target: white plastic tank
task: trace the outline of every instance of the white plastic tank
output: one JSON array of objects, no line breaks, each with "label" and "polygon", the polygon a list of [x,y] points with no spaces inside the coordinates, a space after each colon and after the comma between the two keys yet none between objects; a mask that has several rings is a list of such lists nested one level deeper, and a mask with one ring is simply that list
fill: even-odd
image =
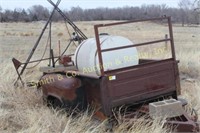
[{"label": "white plastic tank", "polygon": [[[75,59],[75,64],[78,70],[86,74],[89,73],[95,73],[96,75],[100,75],[100,68],[99,61],[97,51],[96,40],[95,38],[91,38],[82,42],[77,48],[75,52],[74,61]],[[130,47],[132,48],[128,48],[110,51],[106,52],[102,52],[102,56],[103,62],[104,71],[113,70],[121,68],[129,67],[130,66],[137,65],[138,63],[138,53],[136,48],[134,47]],[[119,47],[124,46],[133,45],[133,42],[126,38],[125,37],[108,35],[99,35],[100,39],[101,49],[106,49]]]}]

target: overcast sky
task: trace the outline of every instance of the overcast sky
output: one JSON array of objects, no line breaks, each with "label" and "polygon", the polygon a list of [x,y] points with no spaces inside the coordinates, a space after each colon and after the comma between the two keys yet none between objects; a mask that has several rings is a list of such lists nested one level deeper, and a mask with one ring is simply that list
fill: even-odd
[{"label": "overcast sky", "polygon": [[[177,7],[178,4],[177,3],[181,0],[62,0],[59,6],[62,9],[69,9],[72,7],[76,7],[78,6],[85,9],[89,8],[104,7],[109,7],[111,8],[116,7],[131,6],[140,6],[143,4],[147,4],[145,5],[152,4],[165,4],[169,7]],[[44,7],[51,8],[51,6],[48,2],[47,0],[0,0],[0,5],[3,9],[7,9],[22,8],[26,9],[32,6],[33,5],[43,5]],[[55,2],[58,0],[52,0]]]}]

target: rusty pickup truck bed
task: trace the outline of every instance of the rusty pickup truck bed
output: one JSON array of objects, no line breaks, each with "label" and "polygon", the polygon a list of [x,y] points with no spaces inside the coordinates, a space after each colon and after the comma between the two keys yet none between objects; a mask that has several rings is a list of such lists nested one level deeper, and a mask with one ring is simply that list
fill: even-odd
[{"label": "rusty pickup truck bed", "polygon": [[177,87],[179,87],[179,82],[175,82],[179,79],[177,68],[177,62],[172,59],[165,60],[157,61],[138,65],[120,70],[111,71],[107,73],[103,76],[98,78],[90,78],[82,76],[81,77],[82,80],[87,93],[86,96],[88,101],[92,101],[92,103],[102,108],[102,111],[107,115],[111,115],[112,108],[123,105],[128,104],[134,105],[135,104],[142,104],[150,100],[155,100],[160,98],[164,98],[170,96],[177,99]]}]

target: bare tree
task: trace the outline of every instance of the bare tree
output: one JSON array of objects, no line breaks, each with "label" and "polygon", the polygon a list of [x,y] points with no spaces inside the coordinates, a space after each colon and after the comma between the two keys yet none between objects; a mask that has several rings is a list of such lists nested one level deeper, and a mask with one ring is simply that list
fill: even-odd
[{"label": "bare tree", "polygon": [[70,15],[72,20],[79,21],[83,21],[84,19],[84,10],[82,8],[78,7],[72,7],[70,12],[69,10],[69,15]]},{"label": "bare tree", "polygon": [[194,0],[194,4],[197,9],[200,9],[200,0]]},{"label": "bare tree", "polygon": [[32,7],[28,9],[29,13],[29,17],[30,16],[32,21],[35,21],[44,20],[48,19],[49,15],[49,10],[46,8],[40,5],[36,5],[32,6]]},{"label": "bare tree", "polygon": [[[168,16],[172,16],[172,19],[174,23],[182,23],[183,27],[186,24],[199,24],[200,20],[200,10],[198,10],[200,7],[200,0],[191,0],[192,2],[189,0],[180,0],[179,5],[180,8],[173,8],[168,7],[165,5],[143,5],[140,7],[133,7],[125,6],[127,7],[109,8],[105,8],[87,9],[83,9],[80,7],[74,7],[69,10],[65,10],[64,12],[68,17],[74,21],[83,21],[104,20],[130,20],[147,18],[158,17],[165,15]],[[40,5],[36,5],[31,7],[27,10],[22,9],[6,10],[0,10],[1,19],[0,20],[2,22],[17,21],[15,22],[22,21],[28,22],[30,21],[34,21],[47,20],[50,14],[49,10],[46,8]],[[62,16],[57,12],[56,11],[53,17],[53,21],[58,21],[63,20]]]},{"label": "bare tree", "polygon": [[182,25],[183,27],[185,23],[189,24],[189,18],[191,6],[192,4],[190,0],[180,0],[180,2],[178,4],[180,8],[181,12],[181,17]]},{"label": "bare tree", "polygon": [[2,7],[0,5],[0,22],[2,22]]},{"label": "bare tree", "polygon": [[194,0],[193,6],[194,10],[193,8],[195,16],[196,24],[200,24],[200,0]]},{"label": "bare tree", "polygon": [[14,11],[12,15],[13,17],[13,21],[17,22],[20,21],[20,18],[22,10],[23,9],[17,8],[15,9],[14,10]]},{"label": "bare tree", "polygon": [[23,9],[20,14],[19,21],[29,22],[30,20],[30,18],[28,14],[25,10],[26,9]]}]

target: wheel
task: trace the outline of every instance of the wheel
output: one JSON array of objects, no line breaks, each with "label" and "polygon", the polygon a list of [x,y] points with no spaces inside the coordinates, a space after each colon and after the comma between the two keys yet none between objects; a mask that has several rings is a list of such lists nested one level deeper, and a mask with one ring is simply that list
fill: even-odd
[{"label": "wheel", "polygon": [[47,106],[49,106],[50,108],[50,106],[54,108],[54,109],[58,108],[62,108],[63,106],[63,104],[59,99],[52,96],[49,96],[47,99]]}]

